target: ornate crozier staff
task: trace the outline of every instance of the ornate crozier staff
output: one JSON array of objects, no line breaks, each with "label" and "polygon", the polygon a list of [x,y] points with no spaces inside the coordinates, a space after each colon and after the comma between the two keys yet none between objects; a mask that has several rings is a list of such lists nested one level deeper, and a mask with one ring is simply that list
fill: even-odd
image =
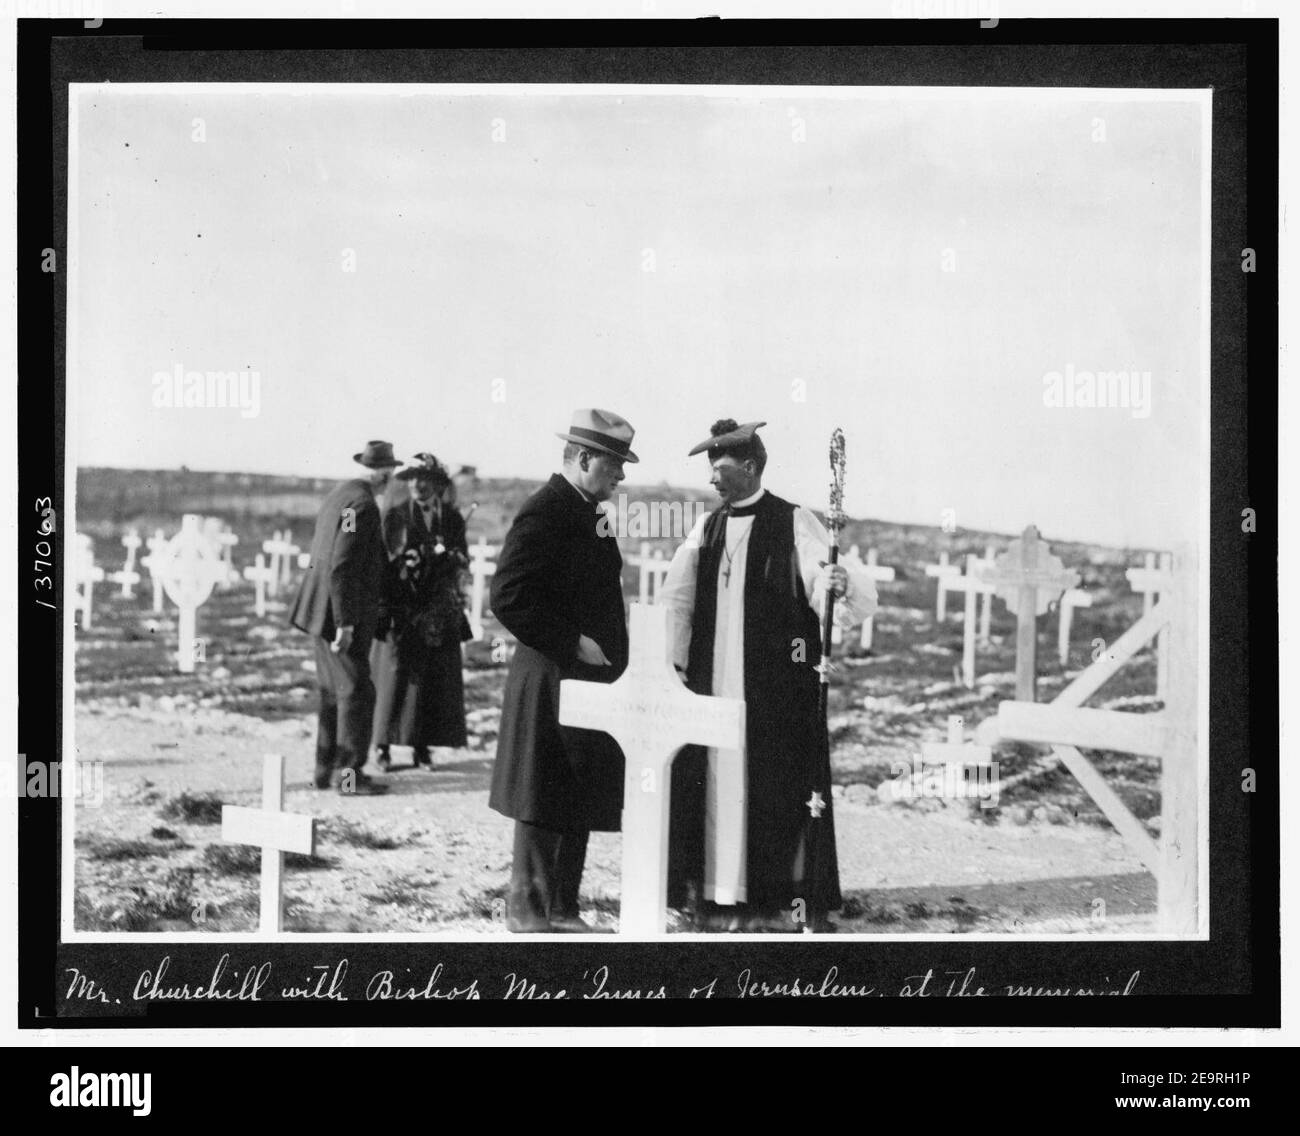
[{"label": "ornate crozier staff", "polygon": [[[845,441],[843,431],[837,427],[832,433],[829,450],[829,457],[832,475],[826,521],[830,537],[828,564],[833,565],[837,564],[839,552],[838,542],[839,534],[845,523],[843,504],[845,469]],[[834,592],[827,589],[823,625],[821,661],[817,668],[820,674],[820,707],[824,718],[828,708],[829,674],[834,668],[831,658],[832,645],[833,615],[835,600]]]}]

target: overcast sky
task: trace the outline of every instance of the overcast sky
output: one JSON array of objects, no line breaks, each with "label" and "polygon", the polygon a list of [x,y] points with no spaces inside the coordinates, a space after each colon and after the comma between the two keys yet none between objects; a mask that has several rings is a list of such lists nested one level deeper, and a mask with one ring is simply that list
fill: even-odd
[{"label": "overcast sky", "polygon": [[[563,431],[575,406],[609,407],[637,427],[630,481],[704,485],[706,460],[685,455],[718,416],[767,420],[768,487],[805,504],[825,507],[829,431],[846,430],[850,514],[937,525],[951,508],[959,526],[1017,532],[1030,521],[1057,537],[1152,548],[1195,537],[1202,512],[1202,106],[1194,100],[1012,92],[993,99],[899,90],[835,98],[805,90],[689,94],[419,89],[116,86],[79,89],[74,113],[70,365],[77,464],[349,475],[350,457],[369,438],[391,439],[402,457],[424,449],[492,476],[543,477],[557,466]],[[1068,370],[1150,372],[1150,411],[1044,405],[1045,374]],[[156,406],[155,374],[181,371],[256,371],[258,410]]]}]

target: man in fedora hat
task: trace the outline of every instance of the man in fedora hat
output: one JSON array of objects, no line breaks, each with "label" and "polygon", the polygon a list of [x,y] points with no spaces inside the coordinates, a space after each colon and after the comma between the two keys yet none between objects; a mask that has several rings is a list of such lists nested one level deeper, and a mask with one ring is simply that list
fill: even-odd
[{"label": "man in fedora hat", "polygon": [[577,410],[564,438],[563,467],[523,505],[505,539],[491,587],[491,608],[497,619],[518,641],[506,682],[489,806],[516,821],[512,870],[507,903],[507,926],[513,932],[590,931],[579,912],[578,897],[589,832],[621,829],[624,755],[609,734],[558,725],[559,683],[566,678],[612,683],[627,667],[628,640],[622,591],[622,560],[617,541],[597,505],[611,496],[623,478],[624,463],[639,461],[629,447],[635,433],[627,420],[607,410]]},{"label": "man in fedora hat", "polygon": [[706,453],[720,507],[701,518],[673,557],[659,600],[670,608],[675,660],[694,693],[744,699],[746,706],[746,745],[743,771],[745,829],[730,836],[736,846],[724,858],[705,835],[720,823],[714,804],[722,788],[720,761],[700,747],[687,747],[673,765],[668,903],[687,910],[709,927],[793,930],[792,918],[817,931],[834,929],[825,917],[841,905],[833,825],[827,728],[819,703],[820,616],[828,593],[836,595],[835,621],[846,628],[875,612],[877,594],[872,579],[851,565],[828,565],[829,535],[812,512],[764,490],[761,483],[768,455],[755,423],[724,419],[689,454]]},{"label": "man in fedora hat", "polygon": [[343,482],[329,494],[317,515],[309,565],[290,613],[290,624],[312,636],[320,698],[314,784],[321,790],[334,785],[341,793],[371,795],[387,789],[361,772],[367,757],[375,698],[368,657],[376,628],[387,558],[382,541],[380,515],[375,496],[385,490],[399,462],[389,442],[371,441],[353,459],[367,470],[367,476]]}]

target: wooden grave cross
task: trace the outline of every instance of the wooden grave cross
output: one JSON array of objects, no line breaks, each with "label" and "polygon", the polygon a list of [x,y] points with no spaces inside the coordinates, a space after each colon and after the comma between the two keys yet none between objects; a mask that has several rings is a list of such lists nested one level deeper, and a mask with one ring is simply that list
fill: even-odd
[{"label": "wooden grave cross", "polygon": [[270,558],[270,569],[274,574],[269,583],[269,595],[277,598],[282,582],[287,582],[284,564],[286,558],[297,553],[301,550],[289,541],[289,532],[276,530],[272,539],[264,541],[262,546],[263,550]]},{"label": "wooden grave cross", "polygon": [[141,547],[142,541],[137,530],[132,529],[120,539],[127,552],[126,559],[123,568],[113,573],[110,578],[120,584],[119,597],[130,599],[134,597],[133,586],[141,581],[141,576],[135,569],[135,559],[137,550]]},{"label": "wooden grave cross", "polygon": [[926,565],[924,574],[937,579],[936,622],[944,622],[946,618],[946,603],[947,581],[956,576],[960,575],[960,566],[949,564],[949,554],[945,551],[940,553],[940,559],[938,565]]},{"label": "wooden grave cross", "polygon": [[719,750],[717,765],[717,820],[713,844],[717,877],[724,876],[723,856],[741,857],[745,844],[744,781],[745,705],[742,700],[697,695],[686,688],[674,670],[668,630],[670,613],[666,606],[635,603],[630,606],[630,660],[626,670],[612,685],[568,679],[561,681],[559,713],[560,724],[605,731],[621,746],[625,759],[620,934],[653,935],[665,933],[670,797],[673,758],[685,744],[698,744]]},{"label": "wooden grave cross", "polygon": [[76,552],[74,562],[74,610],[80,610],[83,614],[81,626],[84,631],[92,628],[93,599],[94,583],[102,582],[105,578],[105,571],[95,564],[92,538],[78,532],[75,536],[76,544]]},{"label": "wooden grave cross", "polygon": [[[892,567],[878,565],[878,552],[874,548],[869,550],[865,562],[861,558],[859,546],[854,544],[841,560],[850,560],[856,565],[857,570],[877,583],[894,581],[896,573]],[[862,624],[860,645],[862,650],[866,651],[871,649],[874,633],[874,614],[866,617]],[[832,642],[837,645],[842,642],[843,632],[839,625],[835,624],[832,631]]]},{"label": "wooden grave cross", "polygon": [[[1154,597],[1162,594],[1171,586],[1171,568],[1172,558],[1170,553],[1161,553],[1159,561],[1159,569],[1155,568],[1156,560],[1154,554],[1147,553],[1144,568],[1128,569],[1125,574],[1132,588],[1143,595],[1143,615],[1147,614],[1151,609]],[[1157,672],[1156,685],[1156,696],[1162,700],[1166,697],[1169,665],[1168,637],[1162,632],[1156,639]]]},{"label": "wooden grave cross", "polygon": [[233,566],[233,547],[239,543],[239,538],[231,529],[223,528],[216,537],[225,574],[221,586],[223,590],[229,589],[232,585],[241,579],[241,573]]},{"label": "wooden grave cross", "polygon": [[163,612],[163,585],[161,575],[157,567],[160,562],[162,552],[168,543],[163,530],[160,528],[155,530],[155,534],[147,540],[148,553],[141,558],[140,564],[149,569],[153,596],[152,601],[152,610],[155,614]]},{"label": "wooden grave cross", "polygon": [[472,577],[469,618],[473,635],[476,640],[482,638],[484,630],[482,619],[486,588],[485,584],[486,578],[496,573],[496,565],[491,559],[499,550],[496,546],[487,545],[485,536],[481,534],[478,542],[470,548]]},{"label": "wooden grave cross", "polygon": [[638,602],[645,604],[656,602],[671,562],[665,558],[662,549],[655,549],[652,555],[648,541],[640,545],[640,555],[628,557],[628,562],[639,569]]},{"label": "wooden grave cross", "polygon": [[285,852],[294,852],[309,856],[315,856],[315,821],[311,816],[284,812],[284,760],[280,754],[264,755],[262,801],[261,809],[223,805],[221,838],[224,843],[258,846],[262,854],[260,893],[259,932],[278,933],[283,929],[283,873]]},{"label": "wooden grave cross", "polygon": [[1011,613],[1017,615],[1016,682],[1017,701],[1035,701],[1037,617],[1047,611],[1052,600],[1079,583],[1079,573],[1064,568],[1062,563],[1039,538],[1038,530],[1031,523],[1020,537],[1011,542],[1006,552],[995,558],[993,568],[975,569],[984,583],[993,585]]},{"label": "wooden grave cross", "polygon": [[[991,642],[991,614],[993,590],[981,592],[978,637],[980,643],[986,646]],[[995,548],[993,544],[987,544],[983,558],[978,564],[978,568],[992,567],[995,559]]]},{"label": "wooden grave cross", "polygon": [[255,615],[261,619],[266,613],[266,590],[274,578],[274,571],[266,562],[264,554],[259,552],[255,558],[255,565],[243,568],[243,579],[254,582],[256,587],[255,600]]},{"label": "wooden grave cross", "polygon": [[964,575],[949,578],[946,582],[947,590],[964,592],[962,682],[969,690],[975,686],[977,627],[976,609],[977,597],[981,597],[987,604],[997,588],[984,577],[991,567],[990,562],[969,553],[966,558],[966,569]]},{"label": "wooden grave cross", "polygon": [[201,533],[199,515],[186,513],[182,520],[182,528],[157,555],[158,561],[156,570],[161,577],[163,589],[179,610],[177,659],[179,670],[185,674],[195,670],[195,637],[197,608],[205,602],[225,572],[222,564],[210,542]]},{"label": "wooden grave cross", "polygon": [[[991,746],[965,742],[964,737],[964,718],[959,715],[948,715],[947,720],[947,739],[943,742],[924,742],[921,746],[923,783],[933,775],[925,772],[925,766],[943,766],[944,773],[940,775],[946,785],[963,797],[979,797],[987,799],[989,795],[989,779],[979,775],[979,771],[993,767]],[[975,786],[969,786],[967,769],[976,771]],[[973,592],[967,591],[967,607],[973,610]]]},{"label": "wooden grave cross", "polygon": [[1092,607],[1092,594],[1077,588],[1069,588],[1062,595],[1058,605],[1058,658],[1062,667],[1066,666],[1068,661],[1070,633],[1073,609],[1077,607]]}]

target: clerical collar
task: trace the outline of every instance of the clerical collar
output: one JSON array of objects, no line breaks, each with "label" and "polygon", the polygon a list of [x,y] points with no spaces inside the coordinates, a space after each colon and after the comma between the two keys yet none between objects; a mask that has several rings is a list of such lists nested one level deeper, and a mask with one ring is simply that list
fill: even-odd
[{"label": "clerical collar", "polygon": [[757,506],[766,491],[760,487],[758,492],[743,500],[726,506],[725,510],[727,517],[742,517],[753,516],[757,511]]}]

